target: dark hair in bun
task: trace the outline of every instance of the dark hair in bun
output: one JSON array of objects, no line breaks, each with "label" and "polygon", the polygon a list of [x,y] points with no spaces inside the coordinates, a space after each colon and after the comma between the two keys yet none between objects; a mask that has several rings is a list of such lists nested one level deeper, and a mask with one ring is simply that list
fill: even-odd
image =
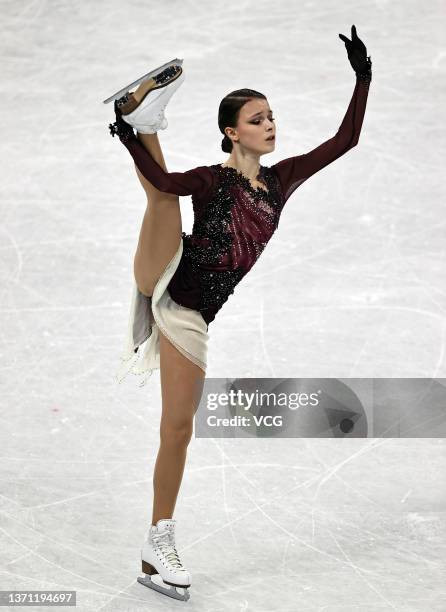
[{"label": "dark hair in bun", "polygon": [[222,150],[226,153],[231,153],[233,147],[231,139],[225,134],[224,138],[222,140],[221,146]]},{"label": "dark hair in bun", "polygon": [[259,92],[254,90],[245,88],[245,89],[236,90],[229,93],[221,100],[218,111],[218,125],[221,133],[224,134],[221,145],[222,150],[226,153],[232,153],[233,145],[231,139],[225,134],[224,129],[227,127],[236,127],[239,117],[240,110],[243,106],[245,104],[253,98],[259,98],[266,99],[266,96]]}]

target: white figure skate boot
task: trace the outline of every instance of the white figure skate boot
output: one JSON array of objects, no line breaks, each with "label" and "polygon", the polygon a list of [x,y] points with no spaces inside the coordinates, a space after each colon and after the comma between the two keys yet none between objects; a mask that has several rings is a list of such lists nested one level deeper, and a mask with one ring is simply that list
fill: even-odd
[{"label": "white figure skate boot", "polygon": [[150,134],[167,128],[168,123],[164,114],[164,110],[173,94],[184,81],[185,76],[182,67],[182,60],[172,61],[148,73],[136,81],[141,83],[135,92],[126,91],[124,95],[116,100],[116,105],[120,112],[123,120],[139,132]]},{"label": "white figure skate boot", "polygon": [[[138,582],[157,591],[176,599],[186,601],[191,597],[187,589],[191,583],[190,574],[182,565],[175,547],[175,519],[159,519],[155,526],[151,525],[147,533],[143,547],[141,551],[142,571],[146,576],[137,578]],[[155,574],[159,574],[164,584],[170,585],[167,589],[150,578]],[[184,593],[178,592],[177,587],[184,589]]]}]

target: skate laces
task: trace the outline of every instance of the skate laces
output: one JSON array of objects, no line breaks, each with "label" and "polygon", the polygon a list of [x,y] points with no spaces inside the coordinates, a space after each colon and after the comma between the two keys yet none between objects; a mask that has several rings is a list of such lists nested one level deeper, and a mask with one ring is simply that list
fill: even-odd
[{"label": "skate laces", "polygon": [[161,531],[152,533],[152,537],[155,544],[161,551],[169,563],[176,568],[180,569],[184,569],[182,565],[175,547],[172,542],[173,538],[172,533],[168,530]]}]

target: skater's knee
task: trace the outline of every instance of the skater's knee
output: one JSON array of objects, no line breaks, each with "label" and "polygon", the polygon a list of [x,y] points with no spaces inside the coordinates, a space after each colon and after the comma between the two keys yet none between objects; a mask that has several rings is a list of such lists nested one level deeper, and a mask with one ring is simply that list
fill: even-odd
[{"label": "skater's knee", "polygon": [[145,192],[149,203],[154,200],[156,201],[158,197],[162,197],[163,193],[159,190],[147,179],[143,175],[135,163],[135,170],[138,177],[139,181]]},{"label": "skater's knee", "polygon": [[[161,211],[165,217],[166,214],[172,214],[177,215],[180,219],[180,207],[178,195],[160,191],[153,187],[146,191],[147,199],[147,205],[149,209],[157,209]],[[168,211],[176,211],[173,213]]]},{"label": "skater's knee", "polygon": [[161,422],[160,431],[160,443],[175,449],[183,449],[187,447],[191,439],[193,431],[193,425],[190,421],[186,421],[179,423],[171,423]]}]

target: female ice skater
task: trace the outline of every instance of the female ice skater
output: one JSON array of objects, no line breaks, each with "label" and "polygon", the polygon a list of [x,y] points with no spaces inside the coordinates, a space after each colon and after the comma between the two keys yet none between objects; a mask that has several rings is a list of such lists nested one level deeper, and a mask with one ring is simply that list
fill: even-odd
[{"label": "female ice skater", "polygon": [[[134,261],[135,280],[124,363],[119,379],[131,372],[149,374],[159,366],[162,392],[162,411],[160,429],[160,446],[155,467],[152,523],[147,531],[142,551],[142,570],[147,576],[137,580],[176,599],[189,599],[190,574],[182,565],[175,547],[175,521],[172,517],[184,469],[187,448],[193,429],[193,419],[202,394],[207,362],[208,327],[240,281],[254,265],[278,226],[283,207],[291,195],[304,181],[358,144],[364,116],[371,77],[371,59],[353,24],[350,39],[341,34],[356,80],[351,101],[336,135],[308,153],[284,159],[269,167],[260,165],[259,157],[274,151],[276,130],[272,112],[264,95],[249,88],[231,92],[221,100],[218,116],[219,129],[224,135],[221,149],[230,155],[224,163],[197,167],[185,172],[168,172],[156,132],[167,127],[164,110],[170,98],[185,79],[181,60],[174,60],[145,75],[104,102],[114,100],[116,122],[109,126],[112,136],[117,135],[134,160],[138,178],[147,195],[147,204]],[[194,223],[190,236],[183,232],[178,196],[192,195]],[[144,356],[139,368],[133,361],[139,349],[145,343]],[[158,573],[169,588],[164,588],[151,581],[150,576]],[[139,85],[132,93],[129,88]]]}]

